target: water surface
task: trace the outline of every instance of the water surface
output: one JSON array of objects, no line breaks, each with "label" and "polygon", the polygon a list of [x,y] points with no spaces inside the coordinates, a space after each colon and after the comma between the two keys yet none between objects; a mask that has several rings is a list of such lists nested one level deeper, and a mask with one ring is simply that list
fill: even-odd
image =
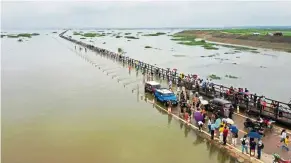
[{"label": "water surface", "polygon": [[[93,66],[74,53],[74,45],[48,32],[48,36],[41,32],[41,35],[20,43],[13,39],[2,39],[2,162],[7,163],[62,163],[66,162],[75,163],[85,162],[122,163],[150,162],[154,163],[205,162],[221,163],[233,161],[228,159],[227,155],[219,152],[213,147],[177,121],[157,110],[131,92],[138,82],[134,82],[138,77],[133,74],[129,75],[126,69],[117,69],[113,71],[120,78],[126,78],[119,83],[104,72]],[[91,52],[86,52],[86,56],[96,63],[103,64],[102,69],[116,68],[116,64],[109,60],[100,57]],[[124,83],[129,83],[125,88]]]}]

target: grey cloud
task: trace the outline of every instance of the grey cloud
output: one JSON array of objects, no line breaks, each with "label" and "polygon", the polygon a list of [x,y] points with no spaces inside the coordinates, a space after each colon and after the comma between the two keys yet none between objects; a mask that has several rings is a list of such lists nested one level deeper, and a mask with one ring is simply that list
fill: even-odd
[{"label": "grey cloud", "polygon": [[90,2],[72,1],[56,2],[2,2],[1,18],[2,20],[2,28],[42,28],[57,27],[61,28],[70,27],[98,27],[102,28],[123,27],[194,27],[208,26],[210,27],[217,26],[268,25],[291,25],[291,9],[290,11],[291,2],[261,2],[239,1],[227,1],[223,2],[213,1],[189,1],[181,2],[177,1],[171,2],[159,2],[155,1],[145,2],[111,2],[107,1],[99,2]]}]

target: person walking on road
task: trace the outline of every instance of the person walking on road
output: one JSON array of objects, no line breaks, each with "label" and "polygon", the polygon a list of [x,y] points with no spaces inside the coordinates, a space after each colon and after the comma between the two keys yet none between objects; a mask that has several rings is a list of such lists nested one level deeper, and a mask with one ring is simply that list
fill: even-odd
[{"label": "person walking on road", "polygon": [[246,136],[245,134],[243,138],[241,138],[242,152],[243,154],[244,152],[245,150],[248,155],[248,144],[249,142],[247,138],[247,134]]},{"label": "person walking on road", "polygon": [[282,150],[285,148],[288,153],[289,151],[289,146],[288,148],[289,142],[289,136],[286,136],[286,137],[283,142],[283,145],[281,147]]},{"label": "person walking on road", "polygon": [[254,139],[253,138],[250,142],[250,156],[255,156],[255,150],[257,145]]}]

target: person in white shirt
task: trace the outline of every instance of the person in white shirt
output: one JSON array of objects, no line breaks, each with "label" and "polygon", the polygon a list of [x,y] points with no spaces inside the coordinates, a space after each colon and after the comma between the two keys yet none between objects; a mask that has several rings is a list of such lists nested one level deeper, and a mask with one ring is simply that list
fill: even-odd
[{"label": "person in white shirt", "polygon": [[249,142],[247,138],[247,135],[243,135],[245,136],[239,140],[241,140],[242,148],[242,153],[244,153],[244,149],[248,155],[248,146]]},{"label": "person in white shirt", "polygon": [[198,121],[198,127],[200,132],[202,132],[202,130],[201,130],[203,126],[203,122],[202,121]]}]

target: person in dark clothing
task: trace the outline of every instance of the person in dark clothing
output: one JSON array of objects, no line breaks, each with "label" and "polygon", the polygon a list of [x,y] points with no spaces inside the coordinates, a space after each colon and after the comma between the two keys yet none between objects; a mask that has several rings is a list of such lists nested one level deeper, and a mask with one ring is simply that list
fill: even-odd
[{"label": "person in dark clothing", "polygon": [[232,119],[232,116],[234,112],[234,108],[232,104],[230,107],[229,114],[229,118]]},{"label": "person in dark clothing", "polygon": [[261,157],[262,149],[264,148],[264,144],[263,144],[262,140],[259,140],[258,144],[257,145],[257,159],[260,159]]},{"label": "person in dark clothing", "polygon": [[257,98],[256,92],[253,96],[253,101],[254,99],[253,103],[254,101],[254,106],[256,106]]},{"label": "person in dark clothing", "polygon": [[250,156],[255,156],[255,152],[256,146],[257,145],[255,141],[253,140],[251,140],[250,145]]}]

